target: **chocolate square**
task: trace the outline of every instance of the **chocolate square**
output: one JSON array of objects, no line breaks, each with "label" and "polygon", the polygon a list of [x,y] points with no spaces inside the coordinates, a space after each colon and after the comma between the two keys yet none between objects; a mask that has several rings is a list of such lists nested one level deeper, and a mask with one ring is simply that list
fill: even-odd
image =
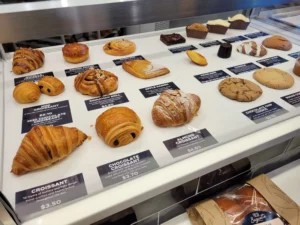
[{"label": "chocolate square", "polygon": [[196,30],[188,29],[188,25],[186,28],[186,33],[188,38],[189,37],[201,39],[205,39],[207,35],[208,32],[204,31],[200,31]]},{"label": "chocolate square", "polygon": [[224,26],[218,25],[211,25],[207,24],[207,27],[210,33],[225,34],[226,34],[226,33],[228,29],[229,28]]},{"label": "chocolate square", "polygon": [[186,39],[179,34],[173,33],[174,34],[161,35],[160,38],[161,41],[168,46],[176,44],[185,43],[186,41]]},{"label": "chocolate square", "polygon": [[228,28],[233,29],[246,30],[248,26],[250,23],[251,22],[246,22],[242,20],[237,20],[230,22],[231,21],[227,21],[230,23],[230,27]]}]

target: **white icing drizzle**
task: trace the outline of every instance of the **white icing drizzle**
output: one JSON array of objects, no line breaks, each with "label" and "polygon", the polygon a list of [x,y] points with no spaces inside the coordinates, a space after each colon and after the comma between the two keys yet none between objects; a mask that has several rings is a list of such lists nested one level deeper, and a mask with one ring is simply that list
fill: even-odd
[{"label": "white icing drizzle", "polygon": [[226,27],[229,27],[230,25],[231,24],[226,21],[221,19],[216,19],[218,20],[211,20],[206,23],[209,25],[218,25]]},{"label": "white icing drizzle", "polygon": [[232,22],[236,20],[241,20],[245,22],[250,22],[249,18],[248,18],[241,14],[238,14],[232,17],[233,18],[228,17],[228,21]]}]

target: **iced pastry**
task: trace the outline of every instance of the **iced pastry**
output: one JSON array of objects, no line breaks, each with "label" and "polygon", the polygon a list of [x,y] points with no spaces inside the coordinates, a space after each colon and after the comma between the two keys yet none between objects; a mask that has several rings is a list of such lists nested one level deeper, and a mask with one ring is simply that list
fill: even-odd
[{"label": "iced pastry", "polygon": [[231,24],[226,21],[221,19],[216,19],[218,20],[211,20],[207,22],[207,27],[209,32],[212,33],[222,34],[226,34],[227,31],[230,25]]},{"label": "iced pastry", "polygon": [[263,45],[257,44],[257,43],[253,41],[248,41],[250,42],[245,42],[238,46],[237,51],[243,54],[249,55],[252,56],[261,57],[266,55],[267,54],[267,50],[266,49]]},{"label": "iced pastry", "polygon": [[293,71],[294,74],[300,77],[300,58],[298,58],[295,63]]},{"label": "iced pastry", "polygon": [[206,38],[208,32],[208,28],[204,25],[199,23],[195,23],[193,24],[192,24],[186,27],[186,31],[187,37],[191,37],[195,38],[204,39]]},{"label": "iced pastry", "polygon": [[218,52],[218,56],[221,58],[230,58],[231,56],[232,49],[232,45],[229,43],[222,43],[219,48]]},{"label": "iced pastry", "polygon": [[169,34],[163,35],[163,33],[160,37],[160,39],[164,44],[168,45],[166,46],[173,45],[183,43],[187,42],[186,41],[186,39],[179,34],[173,33],[174,34]]},{"label": "iced pastry", "polygon": [[230,27],[228,28],[232,29],[235,29],[246,30],[248,26],[250,23],[250,22],[249,18],[248,18],[241,14],[238,14],[236,15],[231,18],[229,16],[228,21],[230,23]]}]

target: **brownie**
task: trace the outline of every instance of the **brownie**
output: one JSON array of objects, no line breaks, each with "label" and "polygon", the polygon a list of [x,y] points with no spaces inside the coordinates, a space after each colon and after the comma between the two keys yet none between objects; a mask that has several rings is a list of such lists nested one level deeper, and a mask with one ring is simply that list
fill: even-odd
[{"label": "brownie", "polygon": [[230,23],[230,27],[228,28],[233,29],[246,30],[247,28],[250,23],[251,22],[246,22],[242,20],[237,20],[233,21],[227,21]]},{"label": "brownie", "polygon": [[228,29],[229,28],[221,25],[209,25],[208,23],[207,27],[210,33],[225,34],[227,31]]},{"label": "brownie", "polygon": [[173,33],[174,34],[161,35],[160,38],[161,41],[168,46],[171,45],[183,43],[187,42],[186,41],[186,39],[179,34]]}]

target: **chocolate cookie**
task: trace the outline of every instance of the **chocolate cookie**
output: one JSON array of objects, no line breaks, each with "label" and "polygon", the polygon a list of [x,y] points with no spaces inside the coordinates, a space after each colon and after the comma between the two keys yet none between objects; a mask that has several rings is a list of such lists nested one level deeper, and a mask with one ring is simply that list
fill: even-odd
[{"label": "chocolate cookie", "polygon": [[277,35],[270,37],[265,39],[262,44],[266,47],[268,48],[275,49],[279,50],[288,51],[292,49],[292,43],[287,39],[281,36]]},{"label": "chocolate cookie", "polygon": [[261,96],[263,92],[261,88],[256,84],[251,81],[245,79],[237,78],[227,78],[220,82],[220,83],[218,88],[222,95],[233,100],[236,100],[242,102],[249,102],[254,101]]}]

